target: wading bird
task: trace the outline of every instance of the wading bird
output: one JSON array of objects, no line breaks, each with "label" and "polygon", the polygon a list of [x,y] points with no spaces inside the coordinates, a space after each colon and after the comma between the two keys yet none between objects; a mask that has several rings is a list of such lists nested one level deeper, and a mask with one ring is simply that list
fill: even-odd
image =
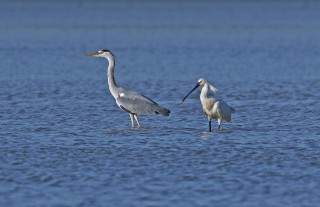
[{"label": "wading bird", "polygon": [[213,96],[214,97],[209,97],[209,91],[217,92],[218,90],[214,87],[205,79],[201,78],[202,79],[199,79],[195,87],[182,99],[180,103],[181,103],[196,89],[200,86],[202,86],[202,89],[200,95],[200,99],[203,109],[204,114],[207,116],[209,123],[209,132],[211,132],[211,120],[212,118],[217,120],[218,122],[218,127],[220,131],[221,122],[223,121],[227,122],[231,122],[231,113],[235,113],[235,109],[229,106],[225,101],[218,99],[217,99]]},{"label": "wading bird", "polygon": [[134,128],[134,119],[135,119],[139,128],[140,128],[140,123],[139,123],[137,115],[141,115],[150,114],[168,116],[171,111],[159,105],[155,102],[143,95],[135,91],[122,88],[123,87],[118,87],[114,79],[114,74],[115,62],[114,55],[108,50],[100,50],[93,53],[86,54],[86,56],[90,56],[106,58],[109,62],[108,69],[108,83],[109,89],[112,95],[115,99],[118,106],[124,111],[129,113],[131,121],[132,128]]}]

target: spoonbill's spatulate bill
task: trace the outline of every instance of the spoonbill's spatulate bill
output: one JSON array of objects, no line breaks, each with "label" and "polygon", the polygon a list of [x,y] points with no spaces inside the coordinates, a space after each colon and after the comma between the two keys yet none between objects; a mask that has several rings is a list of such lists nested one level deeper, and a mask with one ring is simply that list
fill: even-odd
[{"label": "spoonbill's spatulate bill", "polygon": [[137,115],[139,114],[143,115],[150,114],[167,116],[170,114],[170,110],[159,105],[155,102],[149,98],[135,91],[126,89],[121,87],[118,87],[114,79],[114,74],[115,62],[114,55],[108,50],[100,50],[93,53],[86,54],[86,56],[90,56],[106,58],[109,62],[108,69],[108,83],[109,89],[112,95],[115,99],[117,104],[121,109],[129,114],[131,121],[132,128],[134,128],[134,119],[135,119],[139,128],[140,128],[140,124]]},{"label": "spoonbill's spatulate bill", "polygon": [[215,92],[219,91],[214,87],[205,79],[201,78],[202,79],[199,79],[195,87],[182,99],[180,103],[181,103],[195,90],[200,86],[202,86],[202,89],[200,95],[200,99],[203,109],[204,114],[207,116],[209,124],[209,132],[211,132],[211,119],[216,119],[218,122],[218,127],[220,131],[222,121],[229,122],[231,122],[231,113],[235,113],[235,109],[229,106],[225,101],[218,99],[217,100],[214,96],[210,97],[209,95],[209,91]]}]

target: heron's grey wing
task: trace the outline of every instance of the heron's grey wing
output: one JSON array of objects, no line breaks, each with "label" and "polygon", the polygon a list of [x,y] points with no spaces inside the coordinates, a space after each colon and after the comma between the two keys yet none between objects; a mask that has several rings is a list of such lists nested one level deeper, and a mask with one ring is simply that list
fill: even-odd
[{"label": "heron's grey wing", "polygon": [[135,91],[122,88],[119,88],[119,96],[121,97],[135,99],[139,99],[156,104],[158,104],[149,98]]},{"label": "heron's grey wing", "polygon": [[145,96],[134,91],[131,91],[127,90],[125,91],[120,92],[120,97],[116,99],[116,101],[119,107],[125,111],[129,113],[142,114],[160,114],[166,116],[168,116],[170,112],[171,111],[159,105],[155,102]]},{"label": "heron's grey wing", "polygon": [[231,122],[231,111],[229,105],[224,101],[221,100],[217,102],[218,106],[217,107],[217,113],[221,116],[223,120],[227,122]]}]

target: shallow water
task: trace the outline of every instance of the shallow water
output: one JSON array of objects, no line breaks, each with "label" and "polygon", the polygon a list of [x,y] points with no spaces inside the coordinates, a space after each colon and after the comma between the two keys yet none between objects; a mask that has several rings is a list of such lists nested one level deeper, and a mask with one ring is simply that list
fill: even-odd
[{"label": "shallow water", "polygon": [[[296,2],[239,1],[195,2],[148,2],[58,1],[5,2],[0,1],[0,54],[1,58],[0,95],[0,206],[226,206],[316,206],[320,201],[320,134],[319,130],[320,118],[319,50],[320,46],[320,4],[314,1]],[[85,57],[83,54],[106,48],[117,54],[116,79],[119,85],[142,92],[173,111],[169,117],[140,116],[141,129],[131,129],[129,116],[118,108],[107,90],[106,79],[107,60]],[[232,123],[222,123],[223,130],[219,132],[215,121],[213,133],[208,133],[207,118],[203,116],[197,90],[182,106],[176,104],[195,84],[199,77],[205,77],[220,90],[219,95],[237,110]]]}]

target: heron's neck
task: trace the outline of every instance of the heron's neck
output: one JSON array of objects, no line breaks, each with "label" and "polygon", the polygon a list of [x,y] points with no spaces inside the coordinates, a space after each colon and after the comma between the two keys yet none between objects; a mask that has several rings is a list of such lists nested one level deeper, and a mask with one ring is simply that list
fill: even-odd
[{"label": "heron's neck", "polygon": [[118,96],[118,88],[114,79],[114,72],[115,62],[113,57],[112,56],[108,56],[105,58],[107,58],[109,63],[108,68],[108,83],[109,89],[112,95],[115,99],[118,98],[119,94]]}]

